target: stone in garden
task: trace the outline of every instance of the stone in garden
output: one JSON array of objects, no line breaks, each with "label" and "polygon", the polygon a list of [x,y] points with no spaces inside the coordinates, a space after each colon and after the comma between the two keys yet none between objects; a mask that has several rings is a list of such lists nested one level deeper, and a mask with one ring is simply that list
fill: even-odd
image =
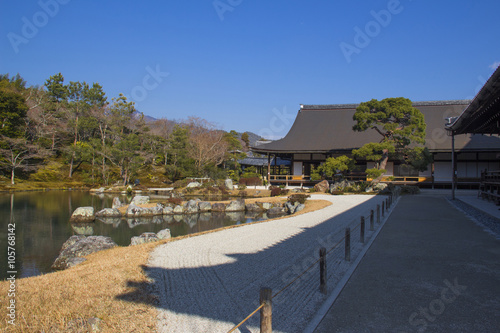
[{"label": "stone in garden", "polygon": [[213,203],[212,206],[212,211],[215,212],[224,212],[226,207],[227,206],[223,203]]},{"label": "stone in garden", "polygon": [[198,209],[199,210],[197,201],[193,200],[190,200],[183,205],[184,213],[187,214],[193,214],[198,213]]},{"label": "stone in garden", "polygon": [[171,237],[171,233],[170,229],[167,228],[160,231],[156,234],[159,239],[170,239]]},{"label": "stone in garden", "polygon": [[305,208],[305,204],[298,204],[295,210],[295,214],[296,213],[304,209]]},{"label": "stone in garden", "polygon": [[247,212],[259,212],[263,211],[263,208],[255,203],[250,203],[252,204],[247,204],[245,208]]},{"label": "stone in garden", "polygon": [[173,214],[173,207],[169,205],[167,205],[163,208],[162,213],[163,211],[163,215],[169,215]]},{"label": "stone in garden", "polygon": [[189,183],[186,187],[187,188],[198,188],[202,186],[202,184],[198,182],[193,182]]},{"label": "stone in garden", "polygon": [[95,190],[96,193],[104,193],[105,189],[105,187],[101,187],[101,188]]},{"label": "stone in garden", "polygon": [[95,218],[94,208],[92,207],[78,207],[73,213],[71,217],[71,221],[74,222],[89,222],[94,220]]},{"label": "stone in garden", "polygon": [[225,211],[228,212],[234,212],[245,211],[245,201],[242,199],[237,199],[239,200],[234,200],[232,201],[226,206]]},{"label": "stone in garden", "polygon": [[286,209],[288,210],[289,214],[294,214],[299,204],[299,202],[295,202],[293,205],[291,202],[286,202],[285,205]]},{"label": "stone in garden", "polygon": [[314,188],[316,192],[325,193],[330,188],[329,184],[327,180],[323,180],[315,185]]},{"label": "stone in garden", "polygon": [[375,185],[373,186],[375,187],[373,187],[375,191],[380,192],[385,190],[388,186],[387,184],[383,183],[379,183]]},{"label": "stone in garden", "polygon": [[82,260],[76,260],[73,258],[81,258],[92,253],[93,253],[118,246],[110,237],[98,236],[91,236],[87,237],[79,235],[81,236],[71,236],[63,245],[59,255],[52,266],[53,269],[65,269],[77,263]]},{"label": "stone in garden", "polygon": [[159,241],[159,239],[155,233],[149,232],[145,232],[147,233],[144,233],[139,236],[135,236],[131,238],[131,244],[129,245],[137,245],[146,243]]},{"label": "stone in garden", "polygon": [[209,202],[200,201],[198,204],[199,210],[201,212],[207,212],[211,211],[212,207],[212,204]]},{"label": "stone in garden", "polygon": [[119,197],[114,197],[113,200],[112,204],[112,208],[119,208],[125,205],[120,201]]},{"label": "stone in garden", "polygon": [[261,205],[262,208],[267,211],[268,210],[272,208],[273,206],[273,204],[268,202],[262,202]]},{"label": "stone in garden", "polygon": [[121,215],[120,211],[116,208],[106,208],[102,210],[96,213],[95,212],[95,216],[100,217],[120,217]]},{"label": "stone in garden", "polygon": [[273,207],[267,211],[267,215],[270,217],[272,217],[281,216],[286,214],[286,212],[285,208],[281,207]]},{"label": "stone in garden", "polygon": [[224,183],[225,188],[228,190],[233,190],[234,188],[233,181],[230,179],[226,179]]},{"label": "stone in garden", "polygon": [[176,214],[182,214],[184,213],[184,209],[183,206],[179,205],[176,205],[174,209],[173,208],[173,213]]},{"label": "stone in garden", "polygon": [[132,200],[130,204],[139,205],[141,205],[148,204],[150,200],[150,197],[148,196],[136,195]]}]

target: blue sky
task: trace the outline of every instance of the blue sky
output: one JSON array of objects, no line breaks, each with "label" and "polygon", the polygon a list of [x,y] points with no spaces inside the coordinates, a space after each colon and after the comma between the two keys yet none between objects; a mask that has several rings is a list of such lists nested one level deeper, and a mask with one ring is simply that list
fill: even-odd
[{"label": "blue sky", "polygon": [[74,0],[4,1],[0,2],[0,73],[20,74],[31,84],[42,85],[49,76],[61,72],[67,81],[99,82],[110,100],[121,92],[135,101],[139,110],[155,118],[182,119],[192,116],[204,118],[225,130],[250,131],[272,138],[284,137],[292,124],[300,104],[322,104],[357,103],[369,100],[403,96],[415,101],[472,98],[500,61],[500,21],[496,18],[500,10],[500,1],[402,0],[312,0],[308,1],[280,0],[254,0],[114,1]]}]

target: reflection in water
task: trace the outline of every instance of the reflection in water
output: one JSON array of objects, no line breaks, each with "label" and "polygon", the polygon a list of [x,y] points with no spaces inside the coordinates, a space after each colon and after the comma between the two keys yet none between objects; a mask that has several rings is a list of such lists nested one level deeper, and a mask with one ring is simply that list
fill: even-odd
[{"label": "reflection in water", "polygon": [[[237,224],[266,219],[265,214],[246,215],[242,212],[228,213],[206,213],[187,215],[173,215],[157,216],[149,218],[97,218],[95,223],[69,223],[70,215],[76,208],[84,206],[93,206],[96,211],[111,207],[114,195],[92,195],[87,192],[69,191],[48,191],[46,192],[23,192],[12,194],[0,194],[0,252],[2,263],[7,257],[7,243],[8,223],[16,223],[16,264],[18,272],[18,277],[27,277],[51,272],[51,265],[58,255],[62,245],[69,237],[76,234],[85,235],[97,235],[110,236],[119,246],[129,246],[131,237],[137,236],[145,232],[157,232],[166,228],[170,228],[172,237],[211,230]],[[123,195],[119,199],[125,203],[130,202],[131,198]],[[6,279],[6,270],[1,270],[0,279]]]}]

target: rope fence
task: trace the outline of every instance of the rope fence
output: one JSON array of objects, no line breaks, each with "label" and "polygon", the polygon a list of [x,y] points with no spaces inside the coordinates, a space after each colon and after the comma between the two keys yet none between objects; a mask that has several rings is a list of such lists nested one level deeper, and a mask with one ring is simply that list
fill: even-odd
[{"label": "rope fence", "polygon": [[328,249],[321,247],[319,251],[319,258],[312,263],[303,271],[291,281],[278,291],[273,294],[271,289],[263,287],[260,291],[260,306],[258,307],[237,325],[227,332],[232,333],[252,317],[260,310],[261,315],[260,322],[260,333],[272,333],[272,300],[289,288],[311,270],[319,263],[320,273],[320,292],[327,295],[327,281],[329,277],[327,274],[327,256],[335,250],[340,249],[341,244],[344,243],[345,247],[342,260],[342,252],[330,259],[336,259],[338,263],[343,260],[349,262],[351,259],[351,237],[359,228],[359,242],[365,244],[365,239],[366,221],[369,221],[369,231],[375,231],[375,222],[381,225],[381,218],[385,217],[393,203],[399,196],[398,191],[388,196],[381,204],[377,204],[376,211],[372,209],[369,215],[359,216],[359,223],[353,226],[351,221],[346,228],[344,235],[338,242]]}]

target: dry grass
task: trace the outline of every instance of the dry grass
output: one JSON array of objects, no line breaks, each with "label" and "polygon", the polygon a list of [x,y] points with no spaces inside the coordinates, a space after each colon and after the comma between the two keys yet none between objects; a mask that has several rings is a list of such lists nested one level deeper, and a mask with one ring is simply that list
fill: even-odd
[{"label": "dry grass", "polygon": [[[30,278],[18,279],[16,290],[16,326],[7,325],[8,318],[2,313],[4,320],[0,322],[0,332],[89,332],[87,321],[92,318],[100,319],[99,327],[101,332],[155,332],[156,318],[156,298],[150,294],[149,281],[143,269],[147,262],[150,252],[157,246],[168,241],[163,241],[130,247],[119,247],[89,255],[86,262],[67,270]],[[309,200],[306,204],[306,208],[297,215],[323,208],[332,203],[321,200]],[[7,281],[0,281],[0,303],[4,312],[8,300],[7,296],[9,284]],[[170,240],[175,240],[221,230],[221,229],[180,237]],[[279,200],[286,200],[279,198],[261,198],[260,201]]]}]

